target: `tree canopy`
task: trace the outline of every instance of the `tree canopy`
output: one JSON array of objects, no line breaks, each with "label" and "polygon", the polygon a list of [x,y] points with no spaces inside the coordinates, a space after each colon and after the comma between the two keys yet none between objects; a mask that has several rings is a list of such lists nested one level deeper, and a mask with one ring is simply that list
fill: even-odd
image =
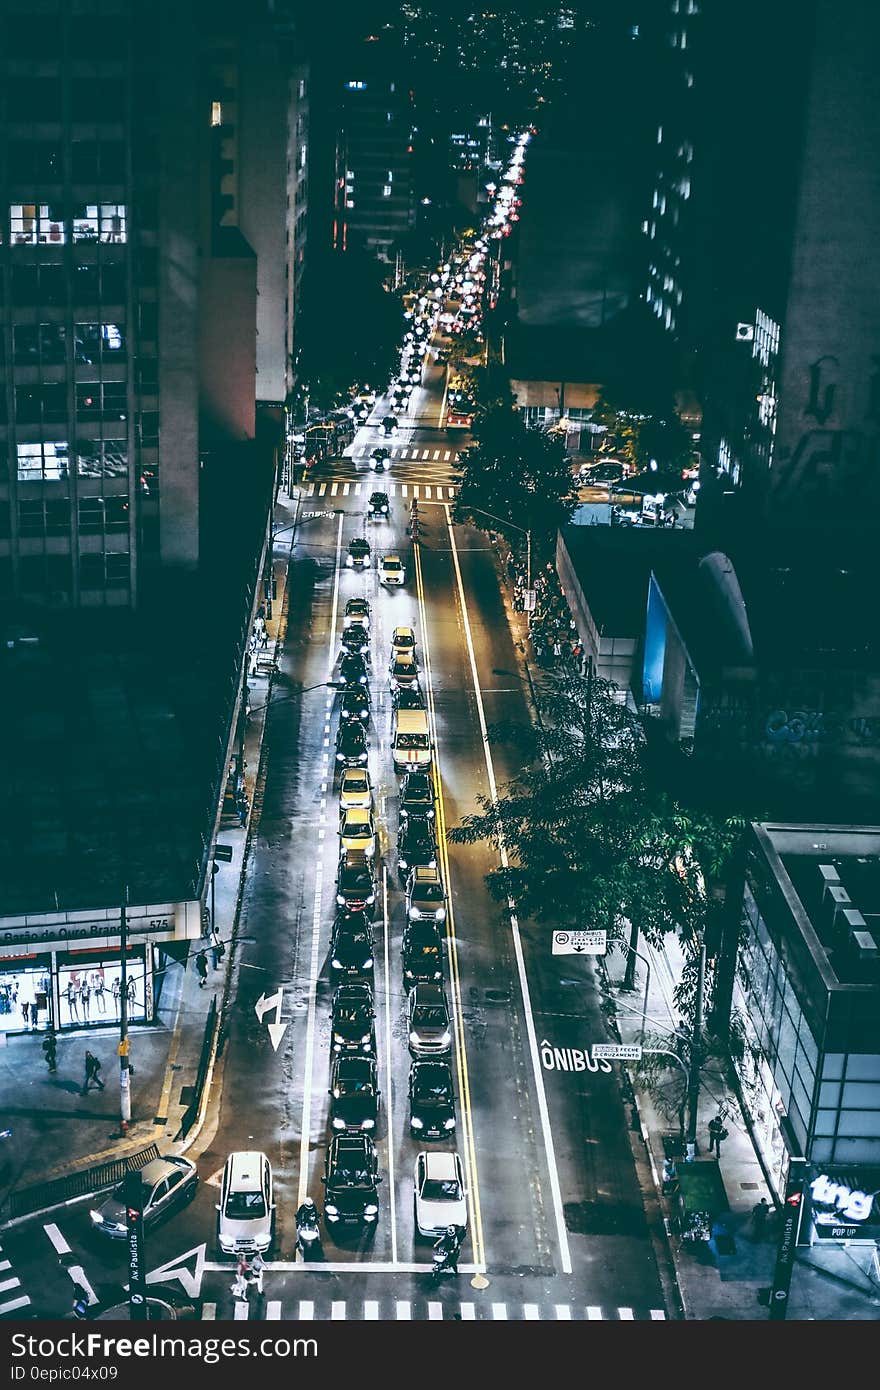
[{"label": "tree canopy", "polygon": [[[508,399],[496,398],[476,416],[472,430],[475,442],[462,454],[456,478],[459,488],[455,511],[456,519],[471,518],[478,529],[517,533],[527,527],[538,535],[550,535],[569,520],[578,500],[562,443],[536,430],[527,430],[519,413],[513,409],[509,386],[504,387]],[[477,389],[485,393],[488,383],[485,374]]]},{"label": "tree canopy", "polygon": [[399,354],[402,317],[401,299],[383,286],[383,267],[372,255],[354,248],[329,254],[312,267],[305,284],[303,300],[302,349],[298,375],[309,385],[313,402],[319,397],[325,408],[345,397],[352,387],[369,385],[376,389],[384,386],[395,370]]}]

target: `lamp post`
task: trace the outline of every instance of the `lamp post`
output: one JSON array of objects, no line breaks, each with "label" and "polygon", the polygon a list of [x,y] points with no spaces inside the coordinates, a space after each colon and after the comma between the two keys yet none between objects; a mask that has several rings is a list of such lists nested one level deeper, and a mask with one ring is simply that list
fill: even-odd
[{"label": "lamp post", "polygon": [[[650,983],[650,963],[644,955],[638,952],[630,945],[621,940],[618,944],[625,950],[642,961],[646,968],[646,980],[643,1005],[641,1035],[642,1039],[644,1038]],[[627,984],[626,979],[621,987],[625,989],[632,989],[634,984]]]},{"label": "lamp post", "polygon": [[531,530],[517,525],[509,521],[489,513],[483,509],[469,505],[468,510],[481,514],[498,522],[503,526],[508,526],[526,536],[527,540],[527,589],[531,590]]}]

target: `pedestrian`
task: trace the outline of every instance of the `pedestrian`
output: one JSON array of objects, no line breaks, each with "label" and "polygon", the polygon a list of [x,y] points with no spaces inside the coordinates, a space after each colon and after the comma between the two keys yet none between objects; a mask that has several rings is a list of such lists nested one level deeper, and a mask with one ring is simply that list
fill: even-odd
[{"label": "pedestrian", "polygon": [[262,1296],[263,1294],[263,1274],[266,1263],[261,1253],[258,1251],[251,1262],[249,1278],[249,1283],[255,1287],[257,1293]]},{"label": "pedestrian", "polygon": [[267,649],[269,640],[269,635],[267,626],[264,624],[261,631],[260,640],[260,645],[263,650]]},{"label": "pedestrian", "polygon": [[722,1117],[720,1113],[710,1121],[708,1126],[709,1138],[709,1153],[712,1154],[713,1148],[720,1159],[720,1145],[722,1141],[728,1137],[728,1132],[724,1125]]},{"label": "pedestrian", "polygon": [[206,981],[208,970],[208,962],[204,951],[202,950],[196,955],[195,962],[196,969],[199,976],[199,987],[203,988]]},{"label": "pedestrian", "polygon": [[257,618],[263,620],[265,619],[266,611],[265,602],[260,602],[257,612]]},{"label": "pedestrian", "polygon": [[85,1056],[85,1072],[84,1081],[81,1093],[84,1097],[93,1081],[101,1091],[104,1089],[104,1084],[99,1075],[101,1064],[99,1060],[87,1049]]},{"label": "pedestrian", "polygon": [[577,631],[577,626],[576,619],[572,617],[569,622],[569,628],[571,633],[576,635]]},{"label": "pedestrian", "polygon": [[56,1036],[53,1030],[50,1030],[44,1039],[42,1045],[49,1072],[54,1074],[57,1070],[57,1043]]},{"label": "pedestrian", "polygon": [[242,1298],[247,1302],[250,1279],[250,1275],[249,1266],[246,1257],[242,1255],[237,1268],[235,1282],[230,1286],[232,1294],[237,1298]]},{"label": "pedestrian", "polygon": [[679,1185],[675,1163],[672,1159],[668,1157],[664,1159],[662,1174],[662,1186],[661,1190],[663,1195],[671,1195],[677,1190]]},{"label": "pedestrian", "polygon": [[562,652],[561,644],[557,638],[554,642],[553,647],[553,651],[554,663],[558,661],[561,658]]},{"label": "pedestrian", "polygon": [[770,1208],[766,1199],[762,1197],[752,1210],[752,1222],[756,1240],[760,1239],[766,1230],[767,1226],[767,1222],[770,1215]]},{"label": "pedestrian", "polygon": [[544,650],[543,645],[538,641],[534,642],[535,659],[538,665],[542,664]]},{"label": "pedestrian", "polygon": [[215,930],[211,930],[211,945],[213,964],[214,969],[219,968],[220,963],[225,953],[225,945]]}]

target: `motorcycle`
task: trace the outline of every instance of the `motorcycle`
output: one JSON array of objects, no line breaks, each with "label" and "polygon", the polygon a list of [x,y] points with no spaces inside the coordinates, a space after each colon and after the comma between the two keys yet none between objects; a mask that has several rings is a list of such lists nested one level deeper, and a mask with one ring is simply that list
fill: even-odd
[{"label": "motorcycle", "polygon": [[296,1235],[296,1247],[301,1254],[304,1261],[313,1258],[318,1258],[322,1254],[321,1240],[317,1216],[317,1212],[310,1216],[297,1216]]},{"label": "motorcycle", "polygon": [[432,1256],[432,1268],[431,1279],[434,1284],[438,1283],[444,1276],[449,1275],[458,1276],[458,1270],[457,1264],[458,1250],[454,1252],[435,1250]]}]

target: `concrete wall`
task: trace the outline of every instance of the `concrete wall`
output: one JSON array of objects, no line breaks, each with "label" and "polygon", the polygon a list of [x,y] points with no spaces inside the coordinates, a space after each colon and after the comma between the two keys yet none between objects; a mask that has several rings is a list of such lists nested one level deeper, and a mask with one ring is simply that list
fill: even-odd
[{"label": "concrete wall", "polygon": [[636,658],[640,645],[639,637],[600,633],[583,589],[576,575],[562,537],[557,538],[556,565],[562,587],[578,629],[587,657],[592,656],[596,674],[617,684],[621,690],[633,693]]},{"label": "concrete wall", "polygon": [[252,256],[204,257],[201,268],[199,333],[200,403],[207,434],[234,440],[253,439],[255,432],[257,260]]}]

